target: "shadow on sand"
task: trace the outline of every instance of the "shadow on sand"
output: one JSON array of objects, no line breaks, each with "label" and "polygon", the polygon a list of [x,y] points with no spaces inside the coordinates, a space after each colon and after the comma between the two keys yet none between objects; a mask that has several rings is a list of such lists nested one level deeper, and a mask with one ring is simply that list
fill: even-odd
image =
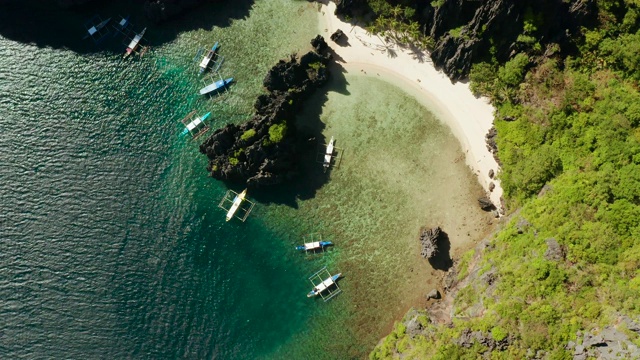
[{"label": "shadow on sand", "polygon": [[[154,24],[144,16],[144,1],[97,1],[67,9],[58,6],[55,1],[21,0],[0,1],[0,36],[14,41],[33,44],[40,47],[65,48],[78,53],[112,52],[119,53],[124,51],[122,36],[114,31],[112,27],[121,17],[129,15],[134,30],[139,31],[146,27],[148,28],[145,38],[152,47],[173,41],[180,33],[200,29],[211,30],[214,26],[225,27],[230,25],[232,19],[239,19],[247,16],[253,4],[253,0],[237,0],[202,4],[190,9],[163,23]],[[85,23],[98,13],[103,19],[113,18],[108,27],[112,30],[98,45],[91,39],[82,40],[86,33]]]}]

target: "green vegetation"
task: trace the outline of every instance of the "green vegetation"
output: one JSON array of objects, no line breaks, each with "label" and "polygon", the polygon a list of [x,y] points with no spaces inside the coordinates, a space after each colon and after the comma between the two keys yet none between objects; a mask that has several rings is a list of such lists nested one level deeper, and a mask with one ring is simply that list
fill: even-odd
[{"label": "green vegetation", "polygon": [[287,130],[287,126],[286,122],[283,121],[283,122],[270,126],[269,131],[269,140],[273,143],[278,143],[283,140],[286,134]]},{"label": "green vegetation", "polygon": [[[399,5],[393,6],[384,0],[369,0],[368,2],[370,7],[376,15],[375,19],[365,27],[369,33],[381,35],[393,41],[403,44],[410,44],[424,48],[432,48],[434,44],[433,39],[426,35],[424,30],[417,21],[416,10],[410,3],[405,6]],[[442,3],[443,1],[435,1]]]},{"label": "green vegetation", "polygon": [[313,62],[315,63],[310,63],[309,66],[312,69],[316,71],[320,71],[318,70],[325,68],[325,65],[323,63],[319,62]]},{"label": "green vegetation", "polygon": [[449,30],[449,34],[454,38],[460,38],[463,30],[464,28],[464,26],[460,26],[460,27]]},{"label": "green vegetation", "polygon": [[250,129],[246,131],[241,135],[241,139],[247,141],[254,137],[256,133],[257,132],[253,129]]},{"label": "green vegetation", "polygon": [[[561,58],[559,45],[552,44],[541,50],[539,39],[545,25],[541,15],[528,8],[519,41],[519,52],[502,64],[491,58],[473,65],[470,76],[472,90],[491,99],[497,110],[495,125],[498,132],[499,157],[503,164],[500,175],[508,211],[520,210],[492,240],[494,247],[486,252],[475,266],[481,269],[495,267],[497,279],[493,294],[487,294],[486,286],[469,286],[459,291],[455,306],[456,312],[464,316],[469,306],[481,306],[480,316],[466,320],[454,319],[452,327],[429,325],[421,337],[402,337],[398,327],[370,354],[372,359],[399,357],[411,359],[476,359],[485,349],[477,344],[470,348],[459,347],[455,341],[463,329],[480,330],[489,334],[496,340],[509,338],[512,344],[503,352],[495,350],[490,353],[492,359],[527,359],[527,352],[542,350],[548,359],[571,359],[571,352],[565,349],[568,341],[576,341],[576,331],[596,331],[607,325],[614,325],[620,313],[636,319],[640,314],[640,88],[640,3],[634,0],[597,0],[599,27],[583,30],[584,38],[576,37],[578,52],[570,57]],[[554,238],[566,253],[559,261],[545,258],[549,238]],[[472,254],[465,254],[459,262],[460,277],[470,273]],[[630,340],[640,345],[640,335],[627,330]],[[517,223],[524,218],[530,225],[523,229]]]}]

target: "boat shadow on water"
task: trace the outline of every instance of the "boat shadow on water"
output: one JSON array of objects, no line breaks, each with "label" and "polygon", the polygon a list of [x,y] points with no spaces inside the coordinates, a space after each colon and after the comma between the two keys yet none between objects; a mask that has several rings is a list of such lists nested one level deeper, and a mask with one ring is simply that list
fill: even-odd
[{"label": "boat shadow on water", "polygon": [[[240,0],[221,2],[206,2],[190,8],[161,23],[153,23],[145,13],[143,1],[116,1],[98,0],[67,8],[58,4],[65,1],[9,0],[0,4],[0,36],[18,42],[33,44],[40,47],[64,48],[79,53],[121,53],[123,49],[116,36],[96,44],[88,39],[82,39],[86,33],[84,24],[98,13],[104,19],[111,18],[116,19],[120,16],[130,15],[132,25],[137,29],[148,27],[148,41],[150,46],[155,47],[175,40],[180,33],[201,29],[210,30],[214,27],[228,27],[233,19],[241,19],[247,16],[255,0]],[[114,29],[109,24],[110,32],[115,33]]]}]

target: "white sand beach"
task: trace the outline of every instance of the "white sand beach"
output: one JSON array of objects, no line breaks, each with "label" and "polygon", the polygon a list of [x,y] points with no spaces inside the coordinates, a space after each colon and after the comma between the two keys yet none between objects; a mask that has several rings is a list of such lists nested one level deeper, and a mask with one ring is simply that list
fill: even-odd
[{"label": "white sand beach", "polygon": [[[327,5],[322,5],[319,12],[320,20],[320,32],[337,55],[336,59],[347,72],[364,74],[379,77],[400,87],[413,96],[450,127],[453,133],[460,142],[467,164],[478,177],[479,183],[487,190],[493,203],[499,208],[502,191],[499,181],[488,177],[491,169],[497,174],[499,167],[486,145],[485,136],[492,126],[494,109],[486,98],[476,98],[472,93],[468,84],[460,82],[453,84],[443,72],[436,70],[427,52],[420,57],[408,50],[399,47],[391,43],[386,43],[378,36],[368,34],[362,27],[343,22],[334,15],[336,6],[332,1]],[[348,45],[341,46],[328,39],[337,29],[341,29],[348,36]],[[490,182],[496,184],[492,193],[488,191]]]}]

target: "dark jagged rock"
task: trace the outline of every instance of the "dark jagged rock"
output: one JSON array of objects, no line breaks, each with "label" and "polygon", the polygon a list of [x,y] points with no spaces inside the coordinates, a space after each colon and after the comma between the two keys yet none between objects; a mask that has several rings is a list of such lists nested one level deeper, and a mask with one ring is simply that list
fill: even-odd
[{"label": "dark jagged rock", "polygon": [[328,45],[325,40],[321,35],[317,35],[313,40],[312,38],[311,44],[317,54],[325,54],[328,48]]},{"label": "dark jagged rock", "polygon": [[[298,174],[298,142],[296,138],[295,118],[297,111],[306,97],[329,79],[326,67],[330,57],[314,52],[309,52],[299,59],[293,54],[287,61],[282,60],[269,71],[263,82],[269,93],[258,96],[254,105],[255,113],[251,120],[241,125],[229,124],[213,133],[199,148],[209,159],[208,170],[213,178],[238,183],[244,183],[247,187],[254,188],[278,184],[291,179]],[[315,43],[323,43],[325,39],[321,39]]]},{"label": "dark jagged rock", "polygon": [[491,202],[491,200],[486,197],[482,197],[478,199],[478,200],[480,208],[485,211],[491,211],[496,209],[495,205]]},{"label": "dark jagged rock", "polygon": [[211,0],[146,0],[144,6],[144,10],[147,17],[154,22],[159,22],[164,21],[182,12],[187,9],[192,8],[200,4]]},{"label": "dark jagged rock", "polygon": [[421,243],[422,247],[421,254],[424,258],[431,259],[436,255],[438,251],[438,247],[437,243],[441,231],[440,227],[428,229],[429,228],[422,228],[420,234],[419,239]]},{"label": "dark jagged rock", "polygon": [[[595,24],[597,11],[594,0],[585,0],[570,2],[559,0],[499,0],[491,1],[445,0],[433,13],[431,17],[420,19],[429,26],[431,37],[437,41],[432,56],[435,65],[442,68],[452,80],[458,80],[467,76],[471,63],[479,60],[488,55],[487,51],[493,46],[497,59],[502,62],[506,61],[518,52],[525,50],[523,44],[518,41],[518,37],[522,32],[526,9],[534,9],[535,13],[543,17],[535,35],[542,45],[556,42],[565,53],[575,49],[575,39],[579,37],[581,28]],[[461,27],[460,36],[452,41],[449,31]],[[536,12],[536,9],[546,9],[543,13]]]},{"label": "dark jagged rock", "polygon": [[347,16],[352,18],[357,14],[361,14],[366,13],[371,11],[366,0],[334,0],[336,7],[335,14],[342,17]]},{"label": "dark jagged rock", "polygon": [[485,140],[487,147],[488,151],[492,154],[498,165],[502,166],[502,164],[498,156],[498,149],[496,141],[497,135],[497,131],[496,129],[493,125],[489,130],[487,134],[485,136]]},{"label": "dark jagged rock", "polygon": [[[577,50],[576,43],[580,37],[582,28],[589,28],[597,22],[597,0],[500,0],[488,1],[466,0],[441,0],[436,2],[425,2],[416,4],[416,19],[436,43],[430,55],[434,64],[445,72],[451,80],[456,81],[467,77],[472,63],[494,57],[501,63],[506,62],[517,53],[530,50],[524,43],[518,41],[518,36],[523,33],[525,13],[532,9],[539,25],[533,35],[543,48],[552,43],[559,45],[562,57]],[[336,0],[336,15],[353,17],[373,12],[365,0]],[[457,29],[452,36],[452,29]]]},{"label": "dark jagged rock", "polygon": [[492,192],[493,192],[493,191],[495,188],[495,184],[494,182],[490,182],[488,188],[489,191]]},{"label": "dark jagged rock", "polygon": [[489,334],[484,333],[480,331],[473,331],[469,329],[464,329],[458,339],[458,343],[461,347],[468,348],[472,347],[475,342],[477,342],[487,348],[487,353],[496,350],[501,351],[505,351],[511,343],[511,340],[509,336],[507,336],[499,341],[497,341]]},{"label": "dark jagged rock", "polygon": [[341,29],[337,29],[330,37],[331,40],[337,43],[346,36]]},{"label": "dark jagged rock", "polygon": [[488,173],[489,178],[493,179],[495,174],[493,169],[490,169]]}]

